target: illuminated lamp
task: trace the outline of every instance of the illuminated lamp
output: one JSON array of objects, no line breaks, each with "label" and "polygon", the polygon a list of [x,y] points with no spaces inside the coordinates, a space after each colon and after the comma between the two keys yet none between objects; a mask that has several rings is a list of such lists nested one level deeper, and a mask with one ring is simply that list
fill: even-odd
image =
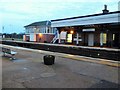
[{"label": "illuminated lamp", "polygon": [[42,35],[43,34],[39,33],[39,37],[42,37]]},{"label": "illuminated lamp", "polygon": [[72,30],[69,32],[72,34],[75,32]]}]

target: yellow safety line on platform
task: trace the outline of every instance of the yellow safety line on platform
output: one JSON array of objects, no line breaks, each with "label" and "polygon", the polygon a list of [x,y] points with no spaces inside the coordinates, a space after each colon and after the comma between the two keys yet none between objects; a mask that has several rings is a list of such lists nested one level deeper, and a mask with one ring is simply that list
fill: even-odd
[{"label": "yellow safety line on platform", "polygon": [[106,61],[100,60],[96,61],[98,60],[91,60],[80,58],[72,56],[74,57],[64,56],[62,56],[62,57],[71,59],[76,60],[89,62],[101,64],[107,65],[115,67],[120,67],[120,64],[119,63],[115,63],[111,62],[113,63]]}]

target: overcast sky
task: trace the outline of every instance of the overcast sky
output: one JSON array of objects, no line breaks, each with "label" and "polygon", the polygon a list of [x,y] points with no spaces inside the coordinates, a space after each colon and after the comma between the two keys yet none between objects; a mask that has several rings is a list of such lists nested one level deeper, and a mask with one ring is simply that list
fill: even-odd
[{"label": "overcast sky", "polygon": [[98,0],[0,0],[0,24],[1,28],[0,29],[0,34],[1,32],[6,33],[12,33],[17,32],[15,33],[20,33],[24,32],[24,26],[34,22],[49,20],[51,20],[65,18],[77,16],[80,16],[93,14],[102,13],[102,11],[105,3],[106,4],[107,4],[110,12],[114,11],[118,11],[118,1],[120,0],[100,0],[98,3]]}]

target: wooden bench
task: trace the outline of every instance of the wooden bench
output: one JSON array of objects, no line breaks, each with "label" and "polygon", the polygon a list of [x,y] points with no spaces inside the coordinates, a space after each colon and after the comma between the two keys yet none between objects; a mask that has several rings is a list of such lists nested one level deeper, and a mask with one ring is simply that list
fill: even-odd
[{"label": "wooden bench", "polygon": [[5,57],[7,54],[11,55],[11,59],[16,59],[12,57],[17,54],[17,52],[10,50],[12,49],[4,48],[2,46],[2,51]]}]

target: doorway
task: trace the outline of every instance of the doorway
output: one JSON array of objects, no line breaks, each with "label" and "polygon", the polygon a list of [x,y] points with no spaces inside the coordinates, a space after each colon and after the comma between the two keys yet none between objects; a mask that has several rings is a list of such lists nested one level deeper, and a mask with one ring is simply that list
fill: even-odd
[{"label": "doorway", "polygon": [[88,34],[88,46],[94,46],[94,34]]},{"label": "doorway", "polygon": [[113,46],[115,47],[119,47],[119,33],[115,33],[114,35],[113,33]]}]

